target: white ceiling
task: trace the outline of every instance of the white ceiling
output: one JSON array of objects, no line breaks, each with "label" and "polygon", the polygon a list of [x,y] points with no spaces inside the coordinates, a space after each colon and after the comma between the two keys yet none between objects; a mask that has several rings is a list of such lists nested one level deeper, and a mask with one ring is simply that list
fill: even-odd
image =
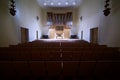
[{"label": "white ceiling", "polygon": [[50,7],[59,8],[57,7],[61,8],[60,7],[64,8],[71,7],[78,7],[81,3],[82,0],[37,0],[40,6],[44,8],[52,8]]}]

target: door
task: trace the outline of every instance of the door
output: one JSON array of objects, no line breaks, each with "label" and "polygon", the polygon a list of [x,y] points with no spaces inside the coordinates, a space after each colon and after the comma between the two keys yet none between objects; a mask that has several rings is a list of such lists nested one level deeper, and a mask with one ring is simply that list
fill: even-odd
[{"label": "door", "polygon": [[29,30],[26,28],[21,27],[21,43],[24,43],[29,41]]},{"label": "door", "polygon": [[97,44],[98,42],[98,28],[99,27],[90,29],[90,42],[93,43]]}]

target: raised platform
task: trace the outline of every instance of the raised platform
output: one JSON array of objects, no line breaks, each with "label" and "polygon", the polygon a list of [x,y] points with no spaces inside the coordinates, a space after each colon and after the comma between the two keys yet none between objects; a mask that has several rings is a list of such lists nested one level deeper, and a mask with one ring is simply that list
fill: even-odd
[{"label": "raised platform", "polygon": [[79,39],[40,39],[37,41],[41,41],[54,42],[71,42],[82,41]]}]

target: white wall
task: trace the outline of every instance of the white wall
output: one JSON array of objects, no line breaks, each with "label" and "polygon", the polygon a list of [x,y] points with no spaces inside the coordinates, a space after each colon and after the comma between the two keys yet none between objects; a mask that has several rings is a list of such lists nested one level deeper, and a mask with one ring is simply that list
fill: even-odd
[{"label": "white wall", "polygon": [[[36,30],[40,31],[39,32],[39,39],[41,36],[41,30],[40,30],[41,25],[40,21],[41,23],[41,19],[40,12],[41,12],[40,8],[37,4],[36,0],[16,0],[16,8],[17,12],[15,16],[10,15],[9,10],[9,0],[0,0],[0,47],[3,47],[8,46],[12,44],[12,45],[17,44],[21,42],[20,27],[24,27],[29,29],[29,40],[32,41],[36,39]],[[39,18],[39,21],[37,21],[36,16],[39,16],[40,20]]]},{"label": "white wall", "polygon": [[[17,0],[17,9],[18,13],[17,13],[16,17],[18,21],[18,23],[16,23],[20,26],[18,27],[24,27],[29,29],[29,41],[32,41],[36,39],[36,31],[38,31],[39,35],[38,36],[40,39],[41,35],[41,18],[42,20],[40,13],[41,15],[41,10],[36,1],[37,0],[29,0],[31,1],[27,0]],[[39,16],[40,20],[39,18],[39,21],[37,21],[36,17]]]},{"label": "white wall", "polygon": [[71,35],[77,35],[77,31],[76,33],[77,28],[76,21],[77,23],[76,18],[78,18],[77,11],[78,13],[77,9],[60,9],[62,8],[58,9],[59,8],[55,9],[56,8],[52,9],[43,9],[42,14],[43,14],[42,17],[43,17],[42,20],[43,27],[42,28],[42,34],[44,35],[48,35],[48,31],[50,26],[47,26],[47,12],[59,13],[63,13],[72,12],[73,14],[73,26],[71,26]]},{"label": "white wall", "polygon": [[99,44],[103,44],[114,47],[120,47],[120,36],[119,38],[120,33],[119,28],[120,30],[119,24],[120,26],[120,8],[119,3],[120,1],[118,0],[112,0],[111,4],[112,3],[110,6],[112,6],[111,14],[108,16],[107,17],[103,15],[104,6],[105,4],[105,0],[83,0],[83,2],[79,9],[79,17],[81,16],[83,17],[82,22],[80,19],[78,23],[79,29],[78,35],[80,39],[81,37],[81,32],[83,29],[83,39],[89,41],[90,41],[90,29],[95,27],[99,27],[98,38],[99,36]]},{"label": "white wall", "polygon": [[100,7],[101,7],[101,6],[100,2],[101,4],[100,0],[83,0],[83,1],[80,7],[79,12],[79,19],[81,15],[82,17],[82,22],[80,19],[78,24],[79,28],[78,35],[80,39],[81,37],[81,31],[83,31],[83,39],[89,41],[90,41],[90,28],[99,27],[100,17],[101,11],[102,11]]},{"label": "white wall", "polygon": [[100,39],[100,44],[107,44],[109,46],[116,47],[120,47],[120,36],[119,38],[120,34],[120,30],[119,32],[120,28],[120,4],[119,6],[120,0],[110,0],[112,1],[111,4],[111,14],[110,15],[106,17],[102,15],[101,18],[101,23],[100,27],[101,25],[100,30],[101,30]]},{"label": "white wall", "polygon": [[15,17],[11,16],[9,12],[9,8],[8,3],[9,3],[8,0],[0,0],[0,47],[8,46],[10,44],[16,44],[20,42],[19,39],[18,33],[16,32],[18,32],[18,28],[16,24],[15,25],[16,20],[15,22]]}]

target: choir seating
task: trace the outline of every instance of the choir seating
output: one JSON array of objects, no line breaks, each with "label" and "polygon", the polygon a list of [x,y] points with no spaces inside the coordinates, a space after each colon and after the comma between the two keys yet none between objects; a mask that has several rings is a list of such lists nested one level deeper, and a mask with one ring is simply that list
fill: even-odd
[{"label": "choir seating", "polygon": [[8,47],[1,47],[0,50],[0,79],[3,80],[55,80],[53,79],[58,80],[120,80],[119,74],[120,70],[120,53],[118,50],[118,48],[108,47],[105,45],[101,45],[89,43],[85,41],[75,40],[77,41],[71,42],[62,41],[52,42],[46,42],[37,40],[37,41],[30,42],[22,44],[15,45],[11,45]]}]

